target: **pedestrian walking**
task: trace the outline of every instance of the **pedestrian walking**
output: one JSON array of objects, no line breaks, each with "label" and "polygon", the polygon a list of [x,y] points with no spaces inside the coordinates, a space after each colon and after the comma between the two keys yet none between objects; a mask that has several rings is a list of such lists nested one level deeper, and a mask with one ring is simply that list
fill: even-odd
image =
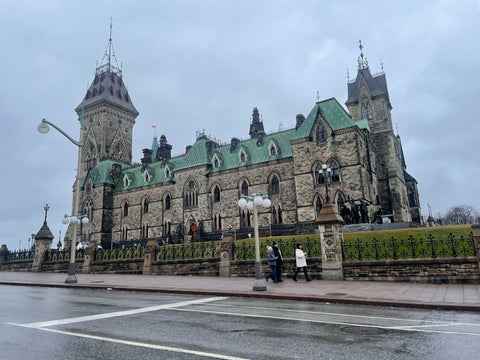
[{"label": "pedestrian walking", "polygon": [[273,253],[273,248],[269,246],[267,248],[267,253],[268,265],[272,271],[271,273],[265,274],[266,281],[268,282],[269,277],[270,278],[272,279],[274,283],[277,283],[276,270],[276,258],[274,254]]},{"label": "pedestrian walking", "polygon": [[281,251],[277,243],[278,242],[273,241],[272,248],[273,246],[273,254],[275,255],[276,259],[276,274],[277,282],[281,282],[283,281],[281,277],[282,273],[283,257],[281,253]]},{"label": "pedestrian walking", "polygon": [[297,281],[296,277],[299,272],[303,269],[304,274],[307,282],[312,280],[308,277],[307,272],[307,265],[306,261],[307,253],[303,251],[302,246],[303,245],[299,243],[296,247],[295,253],[296,263],[296,268],[297,266],[293,279],[295,281]]}]

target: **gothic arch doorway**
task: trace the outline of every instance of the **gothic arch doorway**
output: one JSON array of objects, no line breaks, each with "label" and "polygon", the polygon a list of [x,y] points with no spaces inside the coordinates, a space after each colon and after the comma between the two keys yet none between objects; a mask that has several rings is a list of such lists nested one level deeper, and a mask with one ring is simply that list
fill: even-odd
[{"label": "gothic arch doorway", "polygon": [[194,241],[196,237],[198,228],[196,224],[194,223],[192,223],[190,227],[190,232],[192,237],[192,241]]}]

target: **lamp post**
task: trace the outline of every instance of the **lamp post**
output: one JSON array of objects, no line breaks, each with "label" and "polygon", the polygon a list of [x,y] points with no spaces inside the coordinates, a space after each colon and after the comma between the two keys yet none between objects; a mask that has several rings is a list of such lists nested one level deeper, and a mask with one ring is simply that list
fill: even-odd
[{"label": "lamp post", "polygon": [[253,210],[253,214],[255,246],[255,279],[252,290],[259,291],[265,291],[267,288],[265,280],[262,274],[262,270],[260,256],[259,241],[258,224],[258,220],[257,207],[262,206],[265,208],[270,208],[271,202],[266,194],[262,196],[262,195],[258,192],[251,196],[242,194],[238,202],[238,206],[243,209],[248,208],[249,210]]},{"label": "lamp post", "polygon": [[325,164],[323,164],[321,169],[318,170],[319,174],[322,174],[325,180],[326,201],[328,203],[330,200],[328,185],[328,178],[330,177],[331,173],[331,168],[330,168]]},{"label": "lamp post", "polygon": [[[77,225],[81,222],[78,218],[79,207],[80,187],[80,177],[79,177],[81,161],[81,157],[79,153],[78,157],[76,181],[76,193],[75,197],[74,214],[71,216],[66,215],[62,221],[62,223],[67,224],[71,221],[74,225],[74,232],[71,247],[71,252],[67,279],[66,277],[65,283],[77,283],[75,272],[75,264],[77,237]],[[51,126],[53,127],[80,149],[82,148],[83,144],[81,141],[81,132],[80,133],[80,141],[75,140],[56,125],[43,118],[37,129],[41,134],[45,134],[49,132]],[[85,101],[83,99],[80,131],[83,130],[83,117]],[[88,224],[88,218],[84,217],[84,218]]]}]

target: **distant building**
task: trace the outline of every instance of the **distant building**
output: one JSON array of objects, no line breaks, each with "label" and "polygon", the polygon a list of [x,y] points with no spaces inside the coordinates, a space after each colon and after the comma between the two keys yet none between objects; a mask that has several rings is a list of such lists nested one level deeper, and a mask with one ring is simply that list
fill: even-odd
[{"label": "distant building", "polygon": [[[80,225],[81,241],[93,241],[108,247],[115,242],[152,238],[161,239],[168,243],[218,239],[224,231],[234,227],[238,236],[245,237],[252,232],[251,214],[237,206],[241,194],[252,194],[258,191],[269,196],[272,203],[271,209],[259,211],[259,224],[277,234],[313,232],[319,212],[326,200],[325,177],[318,171],[324,163],[331,169],[330,198],[340,211],[362,201],[368,205],[369,222],[379,209],[394,222],[421,222],[421,213],[416,180],[406,172],[406,164],[399,135],[394,134],[391,115],[391,107],[385,73],[373,75],[361,51],[356,79],[348,82],[347,112],[334,97],[316,102],[307,116],[297,115],[294,128],[267,134],[257,108],[253,109],[248,140],[231,139],[229,145],[221,144],[200,132],[195,142],[181,156],[171,157],[172,149],[165,135],[153,139],[152,147],[144,149],[141,164],[132,164],[132,132],[138,113],[123,82],[121,70],[112,64],[112,58],[96,69],[95,77],[82,102],[76,109],[79,121],[83,121],[81,140],[84,146],[79,149],[81,188],[80,208],[90,219],[88,225]],[[71,238],[73,227],[66,234],[66,243]]]}]

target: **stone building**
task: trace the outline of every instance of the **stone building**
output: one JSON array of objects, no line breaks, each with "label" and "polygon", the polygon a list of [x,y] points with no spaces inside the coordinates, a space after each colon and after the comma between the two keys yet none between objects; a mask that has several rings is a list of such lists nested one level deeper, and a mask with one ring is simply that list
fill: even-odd
[{"label": "stone building", "polygon": [[[369,214],[362,221],[372,221],[379,210],[394,222],[422,222],[416,180],[407,173],[400,137],[394,134],[391,115],[391,106],[385,73],[372,75],[365,57],[361,51],[356,79],[348,82],[347,111],[334,97],[316,102],[307,116],[297,115],[294,128],[266,134],[258,109],[254,108],[249,127],[249,139],[232,138],[228,144],[223,144],[200,133],[193,145],[187,147],[183,155],[172,157],[172,147],[165,136],[154,138],[152,146],[143,150],[141,164],[132,164],[132,133],[138,113],[123,82],[121,70],[112,64],[112,59],[97,68],[95,77],[82,102],[76,109],[78,120],[82,122],[81,139],[83,146],[79,148],[81,188],[80,209],[91,221],[79,229],[81,241],[93,241],[108,247],[115,243],[151,238],[172,242],[198,241],[219,238],[223,231],[232,229],[242,238],[253,232],[250,212],[239,208],[237,204],[241,194],[267,193],[272,203],[270,209],[259,209],[259,225],[274,234],[314,232],[318,213],[328,197],[344,216],[362,204]],[[331,169],[328,178],[320,171],[324,163]],[[73,231],[69,229],[66,236],[67,247]],[[347,221],[360,221],[351,216]]]}]

